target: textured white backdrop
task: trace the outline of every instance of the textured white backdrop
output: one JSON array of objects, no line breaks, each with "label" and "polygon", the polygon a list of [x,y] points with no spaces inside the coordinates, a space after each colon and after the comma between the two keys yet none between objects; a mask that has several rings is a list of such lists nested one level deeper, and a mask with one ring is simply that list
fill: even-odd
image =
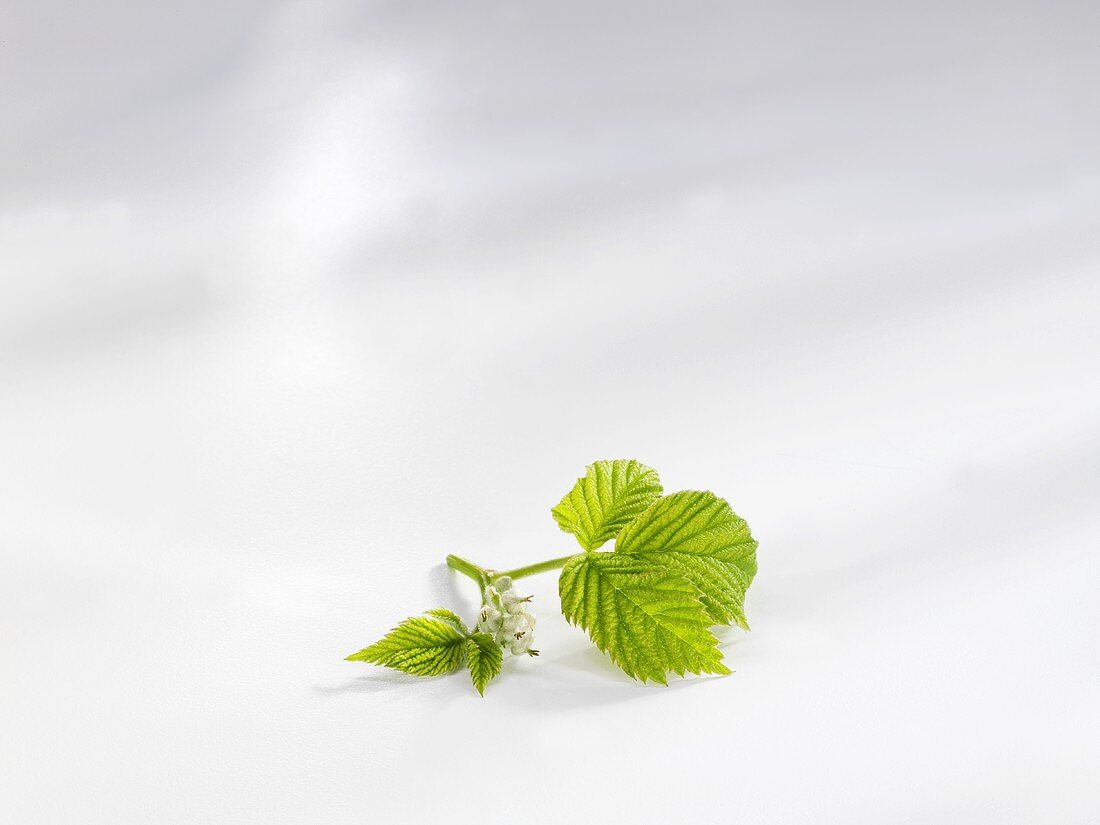
[{"label": "textured white backdrop", "polygon": [[[1100,266],[1100,6],[1090,2],[527,4],[508,2],[73,3],[43,0],[0,8],[0,822],[25,823],[691,822],[808,823],[1096,823],[1099,815]],[[498,567],[560,555],[571,547],[548,511],[591,459],[634,456],[660,469],[667,488],[708,487],[728,498],[760,538],[760,573],[746,604],[754,632],[722,635],[733,676],[646,687],[629,682],[559,617],[553,574],[533,580],[540,659],[513,662],[480,700],[461,676],[423,682],[341,659],[409,614],[441,604],[471,613],[477,594],[439,565],[450,550]]]}]

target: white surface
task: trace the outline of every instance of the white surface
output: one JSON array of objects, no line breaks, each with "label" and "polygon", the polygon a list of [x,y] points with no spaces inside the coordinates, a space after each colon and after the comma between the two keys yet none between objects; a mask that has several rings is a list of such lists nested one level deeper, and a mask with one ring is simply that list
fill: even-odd
[{"label": "white surface", "polygon": [[[1097,5],[1086,2],[632,5],[205,3],[183,5],[31,2],[0,17],[0,640],[0,821],[16,823],[223,823],[736,821],[754,823],[1087,823],[1099,818],[1097,531],[1100,526],[1100,158],[1097,128]],[[449,550],[498,567],[559,555],[571,546],[547,512],[587,462],[624,455],[656,465],[668,489],[706,486],[729,498],[760,538],[760,574],[746,604],[755,631],[722,637],[733,676],[649,688],[627,681],[558,616],[553,575],[530,580],[541,616],[538,660],[512,662],[482,701],[461,677],[419,682],[341,659],[411,613],[440,604],[473,612],[474,589],[439,566]]]}]

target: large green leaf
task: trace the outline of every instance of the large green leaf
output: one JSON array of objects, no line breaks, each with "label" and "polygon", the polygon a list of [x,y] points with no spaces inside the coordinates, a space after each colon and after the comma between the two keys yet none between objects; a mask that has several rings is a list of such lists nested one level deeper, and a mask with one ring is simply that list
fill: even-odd
[{"label": "large green leaf", "polygon": [[563,613],[569,621],[586,629],[592,641],[632,678],[667,684],[667,672],[729,674],[709,628],[711,622],[694,585],[678,573],[655,567],[635,558],[614,553],[589,553],[574,556],[564,567],[559,582]]},{"label": "large green leaf", "polygon": [[596,549],[617,534],[622,527],[633,519],[661,495],[662,488],[656,471],[634,460],[596,461],[586,468],[586,473],[552,510],[552,514],[563,531],[573,533],[582,547],[587,550]]},{"label": "large green leaf", "polygon": [[733,622],[748,629],[743,607],[745,594],[756,573],[756,542],[752,537],[747,523],[733,512],[728,503],[710,492],[684,491],[660,498],[623,529],[616,538],[615,552],[681,574],[700,591],[700,597],[713,623],[726,624]]}]

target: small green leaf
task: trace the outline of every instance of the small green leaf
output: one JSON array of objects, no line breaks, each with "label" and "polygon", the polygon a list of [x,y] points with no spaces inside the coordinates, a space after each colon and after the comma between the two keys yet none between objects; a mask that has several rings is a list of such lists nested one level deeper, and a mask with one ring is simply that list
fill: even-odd
[{"label": "small green leaf", "polygon": [[438,608],[426,611],[427,614],[451,623],[465,636],[469,636],[469,630],[461,618],[451,610],[444,608]]},{"label": "small green leaf", "polygon": [[660,498],[623,529],[616,538],[615,553],[632,556],[649,564],[678,572],[700,590],[700,597],[713,623],[726,624],[733,622],[748,630],[743,608],[745,594],[757,571],[756,553],[757,543],[752,537],[747,523],[733,512],[728,503],[710,492],[684,491]]},{"label": "small green leaf", "polygon": [[466,636],[448,621],[420,616],[406,619],[379,641],[364,649],[347,657],[347,661],[363,661],[385,666],[419,676],[436,676],[452,672],[460,666],[465,652],[464,644]]},{"label": "small green leaf", "polygon": [[660,496],[662,488],[656,471],[634,460],[596,461],[586,468],[586,473],[551,511],[553,516],[563,531],[573,533],[582,547],[587,550],[596,549],[617,534],[619,530]]},{"label": "small green leaf", "polygon": [[503,657],[503,651],[501,646],[496,642],[491,634],[485,633],[474,633],[466,641],[467,662],[473,684],[479,694],[484,695],[484,690],[489,681],[496,677],[501,672]]},{"label": "small green leaf", "polygon": [[563,569],[559,582],[563,613],[569,621],[586,629],[592,641],[632,678],[667,684],[667,672],[728,674],[716,641],[709,629],[711,622],[694,586],[678,573],[649,565],[636,558],[615,553],[586,553],[569,560]]}]

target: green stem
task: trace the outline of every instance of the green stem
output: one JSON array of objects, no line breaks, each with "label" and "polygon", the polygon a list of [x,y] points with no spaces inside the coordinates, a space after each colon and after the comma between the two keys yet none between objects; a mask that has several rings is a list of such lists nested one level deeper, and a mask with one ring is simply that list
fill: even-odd
[{"label": "green stem", "polygon": [[479,584],[479,587],[483,588],[488,584],[489,578],[489,571],[473,563],[454,554],[449,554],[446,558],[447,565],[453,569],[469,577]]},{"label": "green stem", "polygon": [[500,572],[485,568],[454,554],[449,554],[446,558],[447,565],[453,569],[464,574],[476,582],[482,589],[491,582],[505,576],[515,579],[521,578],[563,567],[566,562],[576,554],[569,555]]},{"label": "green stem", "polygon": [[578,554],[571,554],[565,556],[497,573],[492,573],[492,578],[494,579],[506,576],[515,579],[521,578],[532,575],[563,567],[568,560]]}]

